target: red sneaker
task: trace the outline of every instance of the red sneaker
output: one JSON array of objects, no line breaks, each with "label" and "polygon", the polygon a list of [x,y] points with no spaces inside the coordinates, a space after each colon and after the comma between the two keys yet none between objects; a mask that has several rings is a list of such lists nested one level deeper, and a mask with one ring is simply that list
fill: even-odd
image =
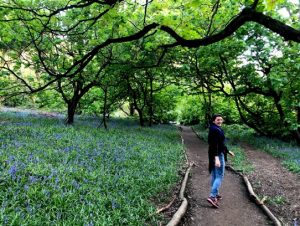
[{"label": "red sneaker", "polygon": [[213,207],[218,208],[219,208],[219,206],[217,202],[217,198],[213,197],[208,197],[207,200]]},{"label": "red sneaker", "polygon": [[218,195],[217,194],[216,199],[219,200],[217,201],[222,200],[222,196]]}]

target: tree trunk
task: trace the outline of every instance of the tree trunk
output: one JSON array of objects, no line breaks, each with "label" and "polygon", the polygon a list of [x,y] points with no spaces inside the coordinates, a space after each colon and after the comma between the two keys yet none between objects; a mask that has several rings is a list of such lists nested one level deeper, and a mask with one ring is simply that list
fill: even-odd
[{"label": "tree trunk", "polygon": [[[246,108],[245,107],[245,106],[242,101],[239,97],[235,97],[234,100],[241,119],[243,123],[247,125],[248,126],[253,129],[260,134],[265,136],[269,136],[271,134],[266,133],[257,126],[256,125],[256,124],[249,122],[249,121],[243,113],[241,108],[244,108],[242,109],[249,113],[248,109]],[[259,121],[257,118],[257,122]],[[242,106],[239,105],[241,104]],[[251,115],[251,112],[250,113]]]},{"label": "tree trunk", "polygon": [[107,129],[106,115],[107,111],[107,89],[104,89],[104,98],[103,111],[103,115],[102,117],[104,128]]},{"label": "tree trunk", "polygon": [[[285,116],[283,109],[280,103],[281,98],[279,97],[281,96],[277,95],[274,91],[275,94],[273,94],[273,97],[275,105],[279,115],[282,122],[285,122]],[[285,124],[285,126],[287,126],[286,123]]]},{"label": "tree trunk", "polygon": [[153,116],[154,112],[153,114],[153,79],[151,75],[150,80],[150,93],[149,108],[149,124],[150,128],[152,126]]},{"label": "tree trunk", "polygon": [[135,104],[131,103],[129,105],[129,115],[132,116],[134,115],[134,105]]},{"label": "tree trunk", "polygon": [[[298,145],[300,146],[300,127],[298,127],[294,132],[294,136],[296,140]],[[299,126],[300,122],[300,108],[299,105],[296,109],[297,119],[297,123]]]},{"label": "tree trunk", "polygon": [[70,125],[73,124],[74,120],[74,117],[76,109],[78,102],[78,100],[71,100],[68,104],[68,116],[67,114],[66,124]]},{"label": "tree trunk", "polygon": [[140,126],[143,126],[141,127],[145,126],[145,124],[143,116],[143,111],[141,109],[137,109],[139,117]]}]

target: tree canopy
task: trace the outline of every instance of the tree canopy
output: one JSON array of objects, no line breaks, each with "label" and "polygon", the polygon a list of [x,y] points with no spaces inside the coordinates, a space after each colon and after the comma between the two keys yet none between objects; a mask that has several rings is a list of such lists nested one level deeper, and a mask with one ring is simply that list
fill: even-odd
[{"label": "tree canopy", "polygon": [[[54,106],[53,102],[66,105],[68,114],[67,123],[73,123],[74,113],[84,111],[102,114],[104,124],[111,111],[127,103],[130,109],[137,112],[142,125],[171,120],[177,115],[176,105],[188,103],[197,110],[192,109],[181,116],[183,122],[192,122],[207,121],[210,114],[216,111],[228,112],[229,121],[236,122],[240,120],[262,134],[283,137],[293,136],[300,141],[299,125],[300,121],[299,89],[299,44],[300,40],[299,3],[290,0],[268,1],[257,0],[227,1],[213,0],[209,1],[199,0],[154,1],[146,0],[86,0],[56,1],[3,0],[0,4],[0,72],[0,94],[4,104],[17,105],[28,99],[22,95],[23,101],[16,95],[33,94],[32,101],[36,103],[45,103]],[[185,94],[197,96],[185,99]],[[281,128],[276,128],[272,123],[276,123]]]}]

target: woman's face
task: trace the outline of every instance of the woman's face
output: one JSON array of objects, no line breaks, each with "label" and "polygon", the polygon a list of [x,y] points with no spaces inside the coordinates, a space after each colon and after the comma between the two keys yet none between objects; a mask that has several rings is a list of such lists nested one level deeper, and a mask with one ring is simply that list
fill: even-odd
[{"label": "woman's face", "polygon": [[212,122],[218,126],[222,126],[223,120],[223,118],[221,117],[216,117],[216,119]]}]

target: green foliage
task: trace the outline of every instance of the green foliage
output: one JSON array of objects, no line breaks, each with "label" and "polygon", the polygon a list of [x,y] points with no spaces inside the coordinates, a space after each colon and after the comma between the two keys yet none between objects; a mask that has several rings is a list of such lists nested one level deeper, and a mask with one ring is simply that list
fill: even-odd
[{"label": "green foliage", "polygon": [[233,143],[245,142],[250,144],[254,147],[258,149],[266,152],[277,158],[281,159],[283,166],[289,170],[296,173],[300,173],[300,148],[296,144],[284,142],[278,139],[270,138],[256,135],[254,130],[247,127],[243,125],[224,125],[224,130],[230,142]]},{"label": "green foliage", "polygon": [[215,114],[216,113],[220,113],[223,117],[226,122],[226,124],[230,124],[239,122],[240,120],[240,118],[234,102],[231,98],[222,96],[216,96],[218,97],[214,97],[212,101],[212,108]]},{"label": "green foliage", "polygon": [[255,132],[254,130],[242,124],[235,124],[229,125],[225,124],[223,127],[224,131],[226,131],[227,136],[231,143],[234,144],[245,141],[249,139],[254,136]]},{"label": "green foliage", "polygon": [[300,174],[300,162],[298,158],[298,160],[290,159],[289,160],[285,160],[282,162],[283,166],[284,166],[292,172]]},{"label": "green foliage", "polygon": [[26,114],[0,113],[1,128],[0,141],[0,200],[2,207],[0,214],[0,224],[18,224],[39,225],[47,223],[73,225],[83,225],[87,223],[97,225],[137,225],[144,224],[157,225],[159,216],[155,214],[156,208],[150,203],[157,194],[171,188],[178,179],[177,171],[180,167],[183,160],[182,148],[177,129],[170,126],[160,126],[152,128],[140,128],[134,122],[121,120],[111,122],[112,129],[108,131],[97,129],[97,121],[91,118],[81,119],[72,127],[67,127],[58,119],[39,117],[30,117]]},{"label": "green foliage", "polygon": [[182,124],[197,124],[200,122],[200,118],[202,106],[199,96],[183,96],[180,101],[178,105],[178,121]]},{"label": "green foliage", "polygon": [[234,168],[236,170],[244,173],[248,173],[254,170],[254,168],[252,164],[247,160],[244,149],[237,145],[228,145],[229,150],[234,152],[235,156],[233,157],[227,157],[230,159],[230,163]]},{"label": "green foliage", "polygon": [[196,125],[193,125],[192,127],[193,129],[196,133],[199,138],[207,142],[208,142],[208,132],[207,128],[204,127],[200,124]]},{"label": "green foliage", "polygon": [[56,91],[52,90],[45,90],[41,92],[36,93],[38,94],[33,95],[33,104],[32,102],[33,108],[53,110],[61,112],[64,112],[66,109],[65,103],[63,101],[61,97]]},{"label": "green foliage", "polygon": [[84,114],[91,115],[97,115],[102,113],[103,111],[103,106],[104,94],[101,88],[97,87],[95,87],[91,89],[81,100],[77,111],[78,111]]},{"label": "green foliage", "polygon": [[168,86],[156,94],[154,96],[154,115],[155,121],[159,122],[163,122],[176,121],[177,117],[177,113],[176,110],[175,110],[178,98],[180,95],[180,90],[175,86]]},{"label": "green foliage", "polygon": [[267,196],[266,203],[269,203],[277,205],[284,205],[286,202],[286,198],[283,196],[278,195],[274,197],[268,197]]},{"label": "green foliage", "polygon": [[[0,97],[17,92],[28,92],[32,90],[23,84],[28,83],[33,89],[41,88],[56,78],[61,84],[61,90],[57,86],[57,82],[53,82],[48,88],[58,90],[66,104],[73,101],[83,92],[77,87],[86,87],[90,84],[97,86],[114,86],[108,93],[110,109],[104,110],[104,95],[97,95],[93,88],[80,102],[76,113],[90,113],[115,110],[120,102],[136,100],[136,106],[148,121],[152,119],[161,122],[173,120],[178,116],[178,120],[186,124],[202,123],[206,125],[210,115],[217,112],[223,114],[228,124],[240,122],[240,115],[246,123],[262,134],[283,138],[296,137],[299,129],[297,114],[299,107],[299,43],[284,43],[279,37],[253,23],[247,23],[237,30],[234,35],[214,44],[199,48],[194,51],[182,48],[161,49],[161,45],[173,43],[174,39],[158,28],[146,34],[141,38],[132,42],[120,43],[113,43],[101,49],[101,44],[113,39],[123,40],[139,31],[147,24],[154,23],[171,27],[180,35],[187,39],[203,38],[222,31],[228,24],[243,8],[252,6],[254,0],[236,1],[222,1],[186,0],[155,2],[148,2],[145,15],[145,7],[141,1],[130,3],[122,1],[111,7],[105,2],[92,2],[70,6],[77,3],[60,1],[20,1],[5,1],[1,3],[0,20],[1,29],[0,34],[1,62]],[[299,24],[297,16],[298,5],[284,0],[258,1],[257,10],[298,28]],[[15,106],[20,105],[53,108],[63,108],[60,100],[51,92],[46,92],[33,98],[16,97],[0,101],[7,105]],[[177,83],[181,90],[193,95],[200,95],[199,101],[189,100],[185,103],[161,90],[164,86]],[[282,15],[282,9],[291,12],[290,18]],[[174,105],[179,101],[178,114],[174,111]],[[127,85],[131,83],[132,87],[130,92]],[[130,77],[130,81],[126,81],[125,76]],[[114,98],[118,93],[121,98]],[[53,11],[50,17],[45,16]],[[65,7],[61,12],[60,7]]]},{"label": "green foliage", "polygon": [[299,45],[287,45],[281,41],[278,37],[271,34],[265,29],[252,24],[248,25],[253,31],[253,35],[247,38],[248,49],[252,52],[243,55],[247,63],[237,68],[234,77],[236,81],[235,87],[239,93],[247,92],[247,94],[242,96],[239,100],[239,104],[241,109],[241,114],[250,126],[262,134],[284,138],[289,138],[294,137],[295,131],[298,127],[297,116],[297,108],[299,96],[299,87],[300,89],[299,78],[295,77],[297,73],[295,66],[299,64],[297,55],[295,55],[295,49],[299,49]]},{"label": "green foliage", "polygon": [[25,95],[21,96],[7,97],[6,98],[5,96],[1,102],[2,105],[10,107],[32,107],[33,105],[31,104],[32,102],[31,98],[29,96]]}]

